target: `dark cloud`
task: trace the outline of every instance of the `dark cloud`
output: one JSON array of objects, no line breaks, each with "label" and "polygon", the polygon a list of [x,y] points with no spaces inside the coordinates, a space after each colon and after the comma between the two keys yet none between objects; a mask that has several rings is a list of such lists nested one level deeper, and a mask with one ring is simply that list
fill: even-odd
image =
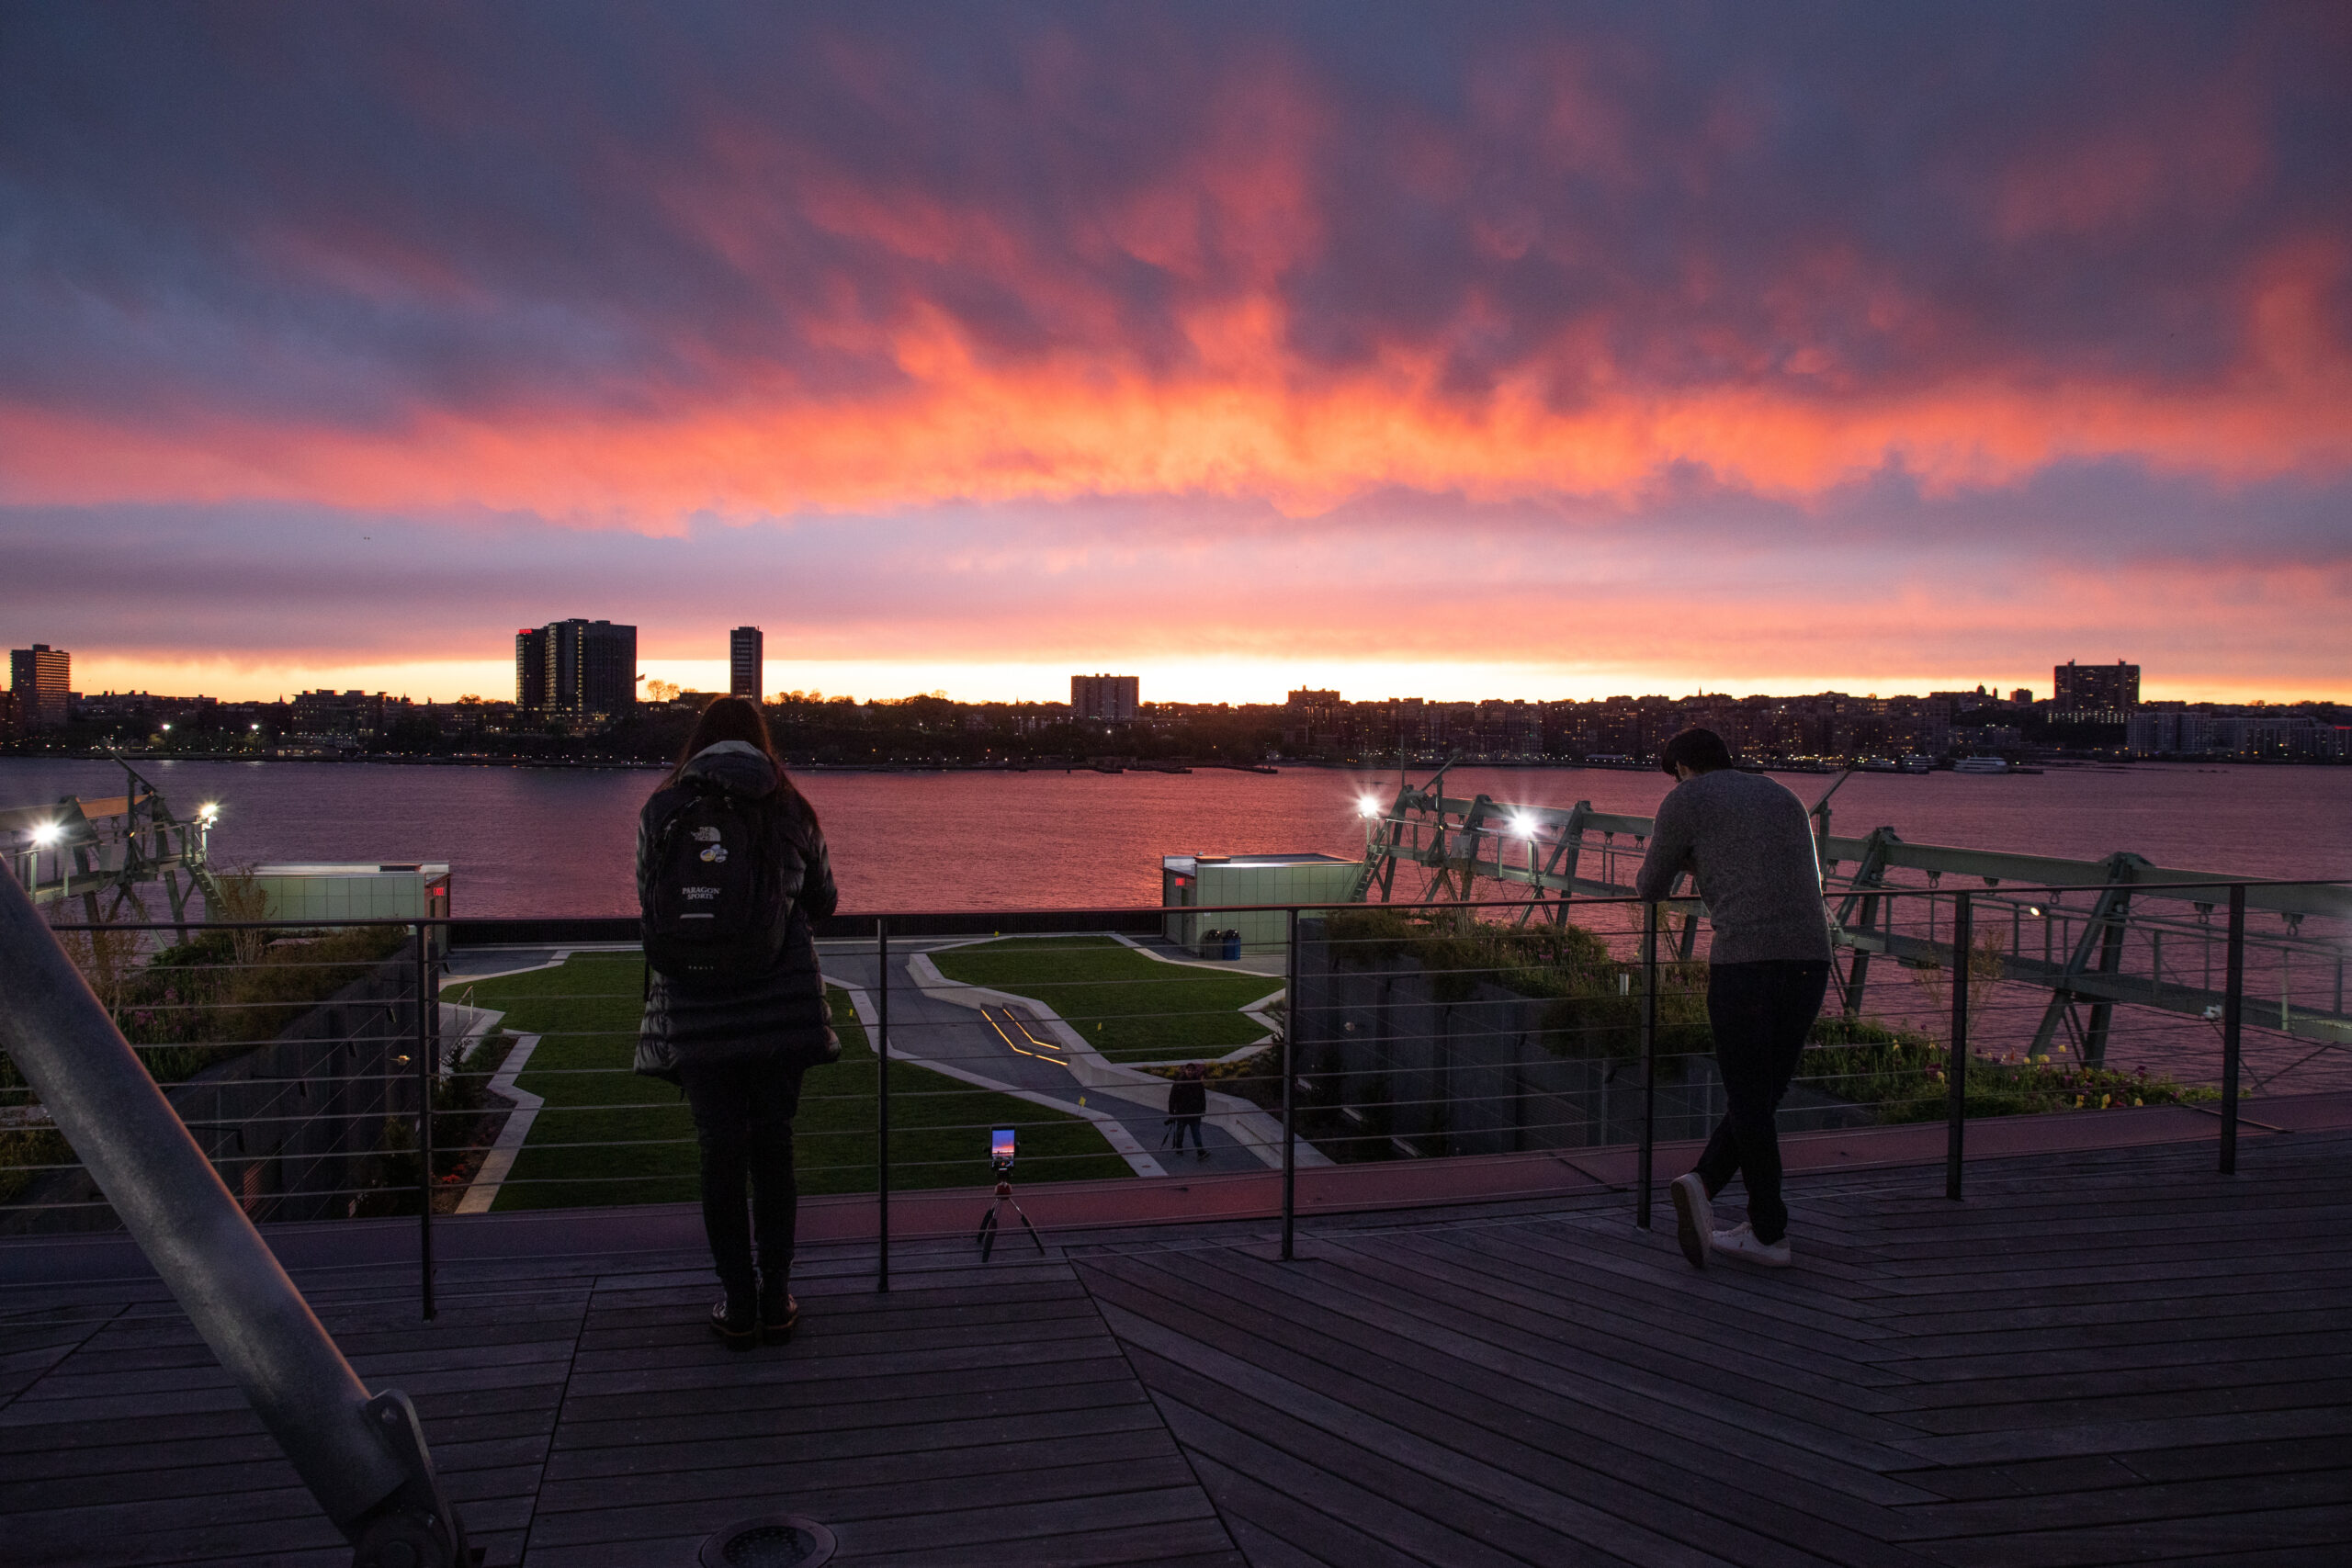
[{"label": "dark cloud", "polygon": [[794,391],[847,400],[886,394],[907,375],[887,340],[934,314],[987,362],[1015,367],[1057,354],[1174,374],[1196,354],[1192,313],[1246,299],[1277,303],[1294,376],[1340,375],[1401,352],[1431,361],[1442,396],[1475,409],[1502,377],[1537,372],[1563,409],[1633,390],[1736,388],[1805,400],[1871,400],[1967,378],[2204,386],[2245,366],[2261,279],[2290,263],[2310,271],[2326,348],[2352,343],[2352,12],[2335,5],[1725,6],[642,6],[564,4],[10,7],[0,29],[0,397],[117,420],[173,417],[192,406],[366,430],[395,429],[420,412],[641,411]]}]

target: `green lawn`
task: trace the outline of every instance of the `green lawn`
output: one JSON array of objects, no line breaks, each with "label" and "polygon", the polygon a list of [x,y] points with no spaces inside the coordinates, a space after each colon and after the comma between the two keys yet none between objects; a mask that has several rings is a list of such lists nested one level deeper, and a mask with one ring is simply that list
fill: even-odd
[{"label": "green lawn", "polygon": [[1036,999],[1072,1024],[1105,1056],[1116,1060],[1151,1060],[1218,1055],[1262,1038],[1269,1031],[1238,1010],[1281,988],[1279,981],[1266,976],[1162,963],[1104,935],[1001,940],[940,951],[931,955],[941,974],[950,979]]},{"label": "green lawn", "polygon": [[[474,1005],[504,1010],[504,1030],[542,1036],[517,1086],[547,1101],[499,1197],[496,1210],[695,1201],[698,1162],[691,1118],[679,1090],[630,1071],[641,1007],[642,964],[635,954],[576,955],[560,968],[471,983]],[[1090,1122],[960,1083],[918,1066],[894,1062],[891,1067],[891,1183],[894,1189],[980,1185],[990,1179],[985,1147],[989,1128],[1011,1125],[1021,1128],[1021,1175],[1029,1181],[1099,1179],[1132,1174]],[[830,992],[844,1051],[839,1063],[808,1072],[795,1128],[800,1190],[805,1193],[870,1191],[875,1187],[876,1061],[845,991]]]}]

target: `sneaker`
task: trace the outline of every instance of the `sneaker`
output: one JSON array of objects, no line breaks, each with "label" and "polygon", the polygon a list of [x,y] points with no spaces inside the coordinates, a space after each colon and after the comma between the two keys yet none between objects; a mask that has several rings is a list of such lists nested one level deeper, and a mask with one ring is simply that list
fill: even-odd
[{"label": "sneaker", "polygon": [[764,1342],[773,1345],[788,1343],[797,1325],[799,1313],[797,1298],[786,1292],[780,1303],[763,1303],[760,1328]]},{"label": "sneaker", "polygon": [[752,1303],[750,1292],[746,1292],[740,1299],[731,1292],[717,1301],[710,1309],[708,1320],[711,1330],[729,1350],[749,1351],[759,1343],[758,1319]]},{"label": "sneaker", "polygon": [[1678,1238],[1684,1255],[1692,1267],[1704,1269],[1713,1230],[1712,1203],[1700,1175],[1692,1171],[1676,1179],[1669,1186],[1678,1220]]},{"label": "sneaker", "polygon": [[1786,1268],[1792,1263],[1791,1247],[1786,1238],[1768,1245],[1756,1237],[1748,1222],[1743,1222],[1734,1229],[1713,1233],[1710,1248],[1717,1253],[1766,1268]]}]

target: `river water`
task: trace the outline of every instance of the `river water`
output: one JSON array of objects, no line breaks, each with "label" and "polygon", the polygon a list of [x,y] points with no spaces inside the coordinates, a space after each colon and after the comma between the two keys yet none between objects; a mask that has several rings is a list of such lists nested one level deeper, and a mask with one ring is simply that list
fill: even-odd
[{"label": "river water", "polygon": [[[846,911],[1156,906],[1162,854],[1320,852],[1355,859],[1363,849],[1358,798],[1393,795],[1396,776],[1303,767],[1267,776],[1220,770],[1190,773],[815,773],[800,781],[824,820]],[[222,807],[211,841],[216,863],[440,861],[453,866],[453,911],[462,916],[631,914],[635,814],[661,775],[650,771],[150,761],[140,767],[183,815],[207,800]],[[1911,840],[2084,858],[2131,849],[2161,866],[2269,877],[2352,879],[2352,768],[2141,766],[2125,769],[2054,769],[2037,776],[1854,775],[1833,801],[1835,831],[1856,836],[1885,825]],[[1668,784],[1657,773],[1569,769],[1459,770],[1449,776],[1448,794],[1486,793],[1501,801],[1650,814]],[[111,762],[0,758],[0,807],[120,794],[124,773]],[[1782,780],[1809,803],[1831,784],[1828,775],[1789,775]]]}]

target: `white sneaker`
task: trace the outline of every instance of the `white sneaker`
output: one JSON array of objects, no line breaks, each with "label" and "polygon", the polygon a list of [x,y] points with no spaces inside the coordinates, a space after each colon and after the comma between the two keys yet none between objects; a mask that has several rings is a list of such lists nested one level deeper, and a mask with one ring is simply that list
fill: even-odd
[{"label": "white sneaker", "polygon": [[1713,1232],[1711,1240],[1711,1250],[1762,1267],[1783,1268],[1790,1266],[1792,1258],[1790,1245],[1785,1237],[1776,1243],[1765,1244],[1756,1237],[1748,1222],[1743,1222],[1733,1230]]},{"label": "white sneaker", "polygon": [[1678,1238],[1685,1258],[1695,1268],[1704,1269],[1713,1228],[1712,1204],[1700,1176],[1692,1171],[1676,1179],[1669,1186],[1678,1221]]}]

